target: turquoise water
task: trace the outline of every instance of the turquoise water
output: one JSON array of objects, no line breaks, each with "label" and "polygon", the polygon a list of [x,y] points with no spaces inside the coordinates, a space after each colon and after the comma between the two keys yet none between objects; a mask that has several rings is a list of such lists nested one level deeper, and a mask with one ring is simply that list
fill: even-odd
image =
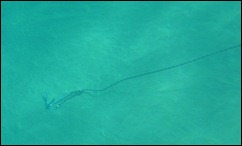
[{"label": "turquoise water", "polygon": [[[1,9],[1,36],[1,124],[1,138],[2,144],[241,144],[241,18],[241,2],[2,2]],[[173,68],[148,75],[137,76],[146,73],[173,66]],[[46,109],[46,105],[50,103],[53,98],[58,108]],[[197,60],[195,59],[223,49],[230,49]],[[63,99],[67,100],[59,105],[56,101]],[[123,81],[109,88],[105,89],[118,81]],[[72,92],[75,91],[85,91],[85,89],[93,89],[86,92]],[[123,80],[130,77],[136,77],[131,79]],[[181,63],[191,62],[183,65]],[[236,46],[232,49],[228,48]]]}]

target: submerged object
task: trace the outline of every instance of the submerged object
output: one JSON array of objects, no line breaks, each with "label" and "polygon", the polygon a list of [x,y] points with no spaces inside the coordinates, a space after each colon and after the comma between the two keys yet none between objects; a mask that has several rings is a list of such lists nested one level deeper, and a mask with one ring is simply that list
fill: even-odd
[{"label": "submerged object", "polygon": [[84,90],[79,90],[71,92],[69,94],[63,97],[58,100],[52,99],[48,104],[47,99],[47,94],[45,98],[44,96],[45,103],[46,105],[46,109],[55,109],[59,108],[61,104],[62,104],[66,101],[74,97],[79,96],[83,94]]}]

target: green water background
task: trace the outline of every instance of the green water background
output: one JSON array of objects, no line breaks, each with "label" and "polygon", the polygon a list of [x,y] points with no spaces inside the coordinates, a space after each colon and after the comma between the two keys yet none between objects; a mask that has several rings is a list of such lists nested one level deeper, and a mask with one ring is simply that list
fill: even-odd
[{"label": "green water background", "polygon": [[94,93],[90,96],[86,94],[70,99],[57,110],[46,110],[43,96],[47,94],[50,100],[54,98],[58,99],[73,91],[86,88],[101,89],[123,78],[177,64],[217,50],[228,48],[241,43],[241,2],[1,2],[1,140],[2,144],[241,144],[241,47],[237,48],[175,69],[130,80],[117,85],[103,92]]}]

